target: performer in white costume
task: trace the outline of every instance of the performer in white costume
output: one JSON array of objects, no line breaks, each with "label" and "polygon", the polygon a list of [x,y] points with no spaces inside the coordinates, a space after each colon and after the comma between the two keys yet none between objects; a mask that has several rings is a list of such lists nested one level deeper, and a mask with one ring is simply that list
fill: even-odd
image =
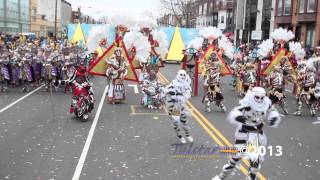
[{"label": "performer in white costume", "polygon": [[[255,140],[259,142],[259,146],[267,146],[267,139],[264,133],[263,128],[266,120],[268,124],[272,127],[277,127],[279,124],[281,119],[280,115],[277,110],[273,107],[270,99],[266,95],[266,91],[261,87],[254,87],[251,92],[250,90],[240,102],[240,105],[234,108],[229,114],[227,118],[231,123],[236,125],[237,129],[235,135],[236,140],[234,146],[238,148],[248,147],[252,141],[250,140]],[[213,178],[213,180],[221,180],[225,179],[230,175],[242,158],[243,154],[238,153],[232,157],[227,164],[223,166],[221,173]],[[249,158],[250,164],[249,173],[246,180],[255,180],[257,175],[256,174],[259,170],[261,168],[261,164],[263,160],[263,156],[260,155],[254,158]]]}]

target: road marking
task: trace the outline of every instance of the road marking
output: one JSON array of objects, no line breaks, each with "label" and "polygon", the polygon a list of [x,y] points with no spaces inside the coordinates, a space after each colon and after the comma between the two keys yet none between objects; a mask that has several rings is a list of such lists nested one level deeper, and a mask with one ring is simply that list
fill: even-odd
[{"label": "road marking", "polygon": [[130,106],[131,110],[131,114],[134,115],[136,114],[135,109],[133,105]]},{"label": "road marking", "polygon": [[139,90],[137,85],[135,84],[128,84],[129,87],[133,87],[135,94],[139,94]]},{"label": "road marking", "polygon": [[[199,110],[194,107],[190,101],[188,101],[187,104],[189,105],[189,109],[194,110],[201,118],[205,123],[202,122],[200,123],[197,119],[195,115],[192,110],[191,112],[198,122],[202,125],[206,126],[206,124],[218,135],[227,146],[231,147],[232,145],[222,134],[219,130],[216,129],[213,125],[203,114],[199,112]],[[218,138],[210,131],[207,131],[212,138],[220,145],[218,142],[218,141],[221,143],[220,139],[217,141]],[[246,175],[248,171],[246,170],[248,169],[244,168],[240,163],[240,170]],[[259,171],[257,174],[257,176],[262,180],[266,180],[267,178],[263,176]],[[160,78],[161,78],[167,82],[168,84],[169,82],[164,75],[163,75],[159,72],[158,74]],[[247,160],[243,159],[242,161],[249,167],[249,163]],[[206,129],[209,127],[205,127]],[[223,143],[222,144],[223,146]]]},{"label": "road marking", "polygon": [[92,125],[88,134],[84,147],[80,157],[76,168],[73,176],[72,180],[79,180],[83,166],[87,156],[88,152],[96,127],[98,121],[106,96],[108,90],[108,86],[106,86],[101,98],[98,108],[96,112],[95,117],[93,121]]},{"label": "road marking", "polygon": [[0,110],[0,114],[13,106],[26,98],[39,90],[43,87],[45,86],[43,85],[41,85],[41,86],[35,89],[24,96],[15,101],[7,106]]},{"label": "road marking", "polygon": [[157,115],[162,116],[166,116],[169,114],[158,112],[159,113],[149,112],[144,112],[140,113],[139,111],[137,114],[136,109],[136,107],[139,107],[136,105],[131,105],[130,107],[131,111],[131,115]]}]

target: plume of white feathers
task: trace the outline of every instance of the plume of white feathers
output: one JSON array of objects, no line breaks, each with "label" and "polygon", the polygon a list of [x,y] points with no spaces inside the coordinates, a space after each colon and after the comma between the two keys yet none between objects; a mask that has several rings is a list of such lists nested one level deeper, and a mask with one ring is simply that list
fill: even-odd
[{"label": "plume of white feathers", "polygon": [[124,42],[126,46],[127,49],[130,49],[134,47],[136,50],[136,54],[135,58],[141,62],[143,63],[146,62],[148,57],[149,57],[151,49],[151,46],[149,42],[147,37],[143,36],[140,32],[132,31],[131,31],[127,33],[124,38]]},{"label": "plume of white feathers", "polygon": [[266,39],[268,40],[264,40],[258,47],[259,48],[257,52],[259,56],[259,57],[263,58],[268,56],[270,52],[273,48],[274,44],[272,40],[273,39]]},{"label": "plume of white feathers", "polygon": [[89,53],[93,53],[98,47],[100,42],[102,39],[106,39],[107,41],[108,33],[108,26],[93,26],[89,33],[87,44],[88,51]]},{"label": "plume of white feathers", "polygon": [[320,63],[320,57],[312,57],[308,59],[307,62],[307,66],[311,67],[315,67],[316,62],[317,63]]},{"label": "plume of white feathers", "polygon": [[165,33],[162,31],[157,31],[155,30],[151,33],[153,37],[153,39],[157,41],[159,45],[159,47],[155,47],[155,51],[159,54],[160,54],[161,57],[163,57],[168,53],[168,49],[169,43],[167,40],[167,38],[166,33]]},{"label": "plume of white feathers", "polygon": [[111,25],[114,26],[120,26],[120,25],[128,28],[128,29],[132,28],[136,25],[136,21],[134,20],[133,16],[125,15],[127,14],[124,14],[120,15],[114,15],[111,19]]},{"label": "plume of white feathers", "polygon": [[140,18],[137,20],[137,26],[140,28],[146,28],[153,29],[157,27],[157,23],[155,19],[149,16],[145,16]]},{"label": "plume of white feathers", "polygon": [[274,32],[271,33],[271,38],[277,41],[283,40],[283,41],[287,42],[294,38],[294,33],[293,35],[292,31],[281,28],[277,28],[279,29],[275,29]]},{"label": "plume of white feathers", "polygon": [[223,54],[225,54],[228,58],[233,59],[234,55],[234,48],[232,44],[228,39],[228,38],[223,35],[222,36],[218,41],[218,45],[220,49],[223,49]]},{"label": "plume of white feathers", "polygon": [[299,42],[290,42],[289,45],[289,50],[293,53],[294,53],[297,59],[302,59],[304,58],[306,53],[305,54],[305,50],[304,50]]},{"label": "plume of white feathers", "polygon": [[202,47],[203,39],[202,37],[197,37],[193,39],[188,43],[187,48],[194,48],[198,50],[199,49]]},{"label": "plume of white feathers", "polygon": [[199,31],[200,36],[205,37],[203,38],[207,38],[211,41],[216,39],[222,36],[222,32],[219,28],[210,26],[210,27],[201,28]]}]

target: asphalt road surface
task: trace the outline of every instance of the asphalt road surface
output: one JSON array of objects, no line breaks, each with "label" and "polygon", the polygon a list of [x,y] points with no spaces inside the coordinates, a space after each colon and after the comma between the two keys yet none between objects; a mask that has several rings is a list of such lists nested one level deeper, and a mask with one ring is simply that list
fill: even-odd
[{"label": "asphalt road surface", "polygon": [[[17,89],[11,89],[5,93],[0,93],[0,179],[27,180],[67,180],[71,179],[92,180],[132,180],[139,179],[154,180],[208,180],[217,174],[228,160],[228,156],[222,156],[202,158],[178,158],[173,156],[174,146],[178,141],[164,110],[149,110],[140,106],[140,100],[141,94],[137,93],[132,86],[134,82],[126,82],[127,98],[124,104],[112,105],[107,104],[103,96],[106,84],[105,78],[95,76],[93,80],[96,99],[95,110],[91,113],[89,122],[81,122],[68,113],[71,97],[63,92],[53,92],[52,95],[41,88],[36,89],[30,93],[22,93]],[[282,146],[283,155],[279,157],[271,156],[268,152],[259,175],[259,179],[282,180],[318,180],[320,176],[320,125],[312,125],[316,118],[309,115],[306,108],[302,117],[297,117],[290,115],[284,117],[279,127],[275,129],[266,126],[265,130],[268,138],[268,146]],[[232,146],[234,138],[235,127],[226,121],[226,115],[216,108],[208,114],[204,110],[204,106],[201,102],[202,96],[202,82],[200,82],[200,96],[191,98],[189,105],[191,115],[189,119],[192,135],[195,141],[193,146]],[[222,82],[222,88],[225,98],[225,104],[230,111],[238,102],[238,98],[229,84],[230,77],[223,77]],[[164,84],[173,79],[180,65],[168,64],[165,69],[161,69],[160,79]],[[245,174],[248,168],[246,162],[242,162],[233,176],[228,179],[234,180],[245,179]],[[290,113],[295,112],[295,101],[292,94],[288,93],[287,103]]]}]

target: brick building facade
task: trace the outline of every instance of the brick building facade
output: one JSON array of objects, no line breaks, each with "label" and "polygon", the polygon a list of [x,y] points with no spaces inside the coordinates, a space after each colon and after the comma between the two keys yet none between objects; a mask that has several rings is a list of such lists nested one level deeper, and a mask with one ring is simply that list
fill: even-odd
[{"label": "brick building facade", "polygon": [[280,27],[288,28],[294,32],[296,41],[300,41],[304,46],[308,46],[313,47],[320,46],[320,0],[276,0],[275,7],[275,28]]}]

